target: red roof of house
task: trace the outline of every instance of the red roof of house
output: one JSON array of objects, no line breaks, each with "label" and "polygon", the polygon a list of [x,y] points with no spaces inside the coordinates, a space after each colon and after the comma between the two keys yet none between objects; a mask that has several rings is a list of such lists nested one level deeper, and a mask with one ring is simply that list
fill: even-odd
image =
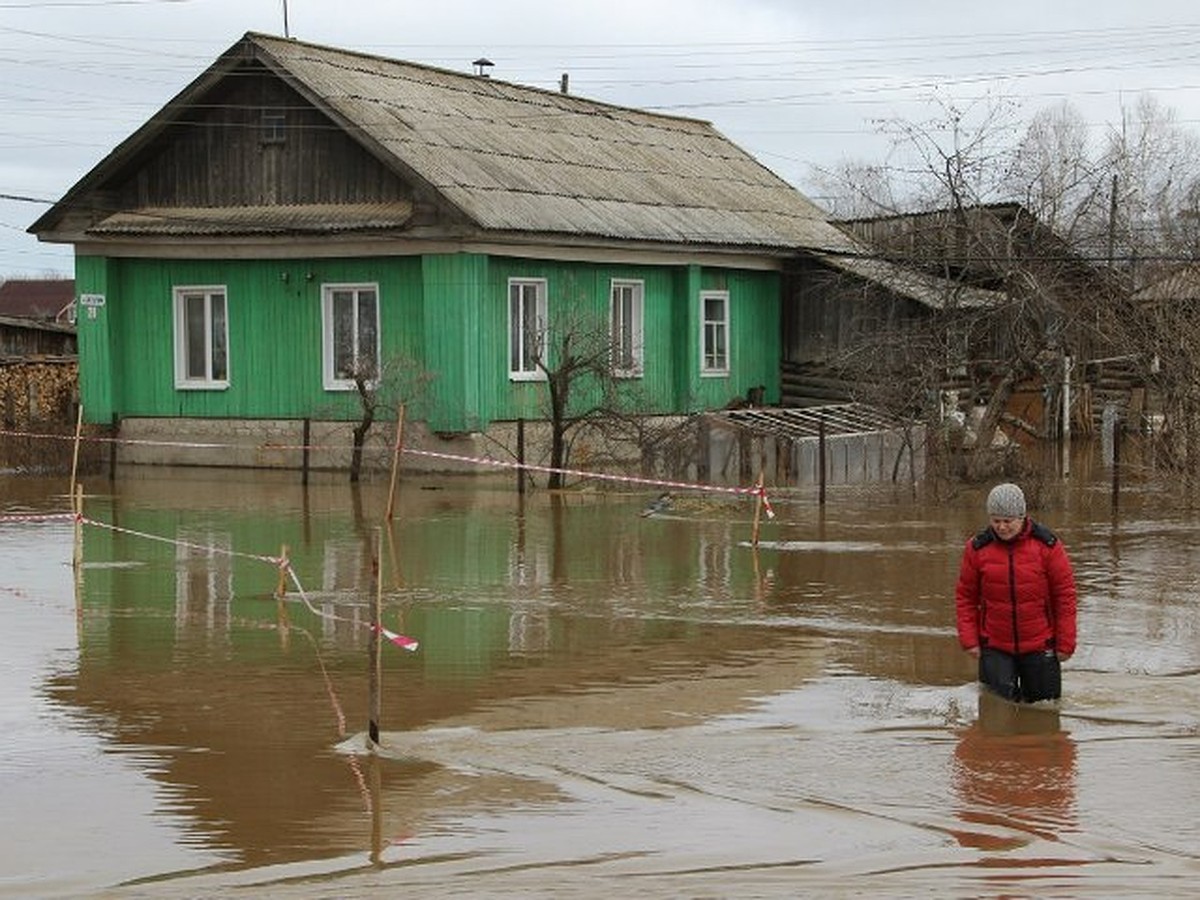
[{"label": "red roof of house", "polygon": [[74,279],[9,279],[0,284],[0,316],[16,317],[52,321],[73,301],[75,293]]}]

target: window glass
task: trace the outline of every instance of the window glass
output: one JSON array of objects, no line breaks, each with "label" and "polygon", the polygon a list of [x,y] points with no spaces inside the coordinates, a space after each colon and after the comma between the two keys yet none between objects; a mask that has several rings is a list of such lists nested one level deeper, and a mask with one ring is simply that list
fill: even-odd
[{"label": "window glass", "polygon": [[175,288],[174,295],[175,356],[175,387],[182,389],[220,389],[228,386],[228,321],[225,288],[188,288]]}]

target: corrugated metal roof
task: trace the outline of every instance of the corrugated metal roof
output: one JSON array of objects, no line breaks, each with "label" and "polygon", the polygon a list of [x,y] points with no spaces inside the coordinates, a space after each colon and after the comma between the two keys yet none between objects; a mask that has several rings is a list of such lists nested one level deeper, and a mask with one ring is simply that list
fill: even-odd
[{"label": "corrugated metal roof", "polygon": [[914,300],[931,309],[960,308],[980,309],[993,308],[1006,302],[1005,296],[998,292],[966,286],[954,281],[939,278],[881,259],[848,255],[816,254],[829,265],[883,287],[895,294]]},{"label": "corrugated metal roof", "polygon": [[709,414],[760,434],[781,436],[794,439],[817,438],[823,431],[827,437],[866,434],[899,430],[909,423],[880,409],[859,403],[838,403],[804,408],[752,408],[716,411]]},{"label": "corrugated metal roof", "polygon": [[200,207],[144,208],[113,214],[89,229],[89,233],[104,235],[243,235],[307,233],[321,234],[401,228],[412,216],[412,204],[401,201],[390,203],[366,204],[321,204],[211,208]]},{"label": "corrugated metal roof", "polygon": [[565,94],[393,60],[258,34],[247,34],[246,47],[308,94],[310,100],[434,187],[482,229],[761,248],[851,250],[854,241],[827,222],[825,212],[722,135],[710,123],[610,105]]},{"label": "corrugated metal roof", "polygon": [[1175,301],[1200,299],[1200,267],[1192,265],[1184,265],[1135,293],[1133,297],[1134,301],[1149,302]]}]

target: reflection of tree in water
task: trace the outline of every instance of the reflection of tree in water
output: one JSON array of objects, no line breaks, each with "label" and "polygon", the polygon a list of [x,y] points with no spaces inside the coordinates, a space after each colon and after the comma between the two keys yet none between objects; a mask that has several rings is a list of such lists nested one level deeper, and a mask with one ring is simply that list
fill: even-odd
[{"label": "reflection of tree in water", "polygon": [[984,827],[953,832],[961,845],[986,850],[1012,849],[1029,843],[1029,836],[1054,841],[1059,833],[1076,827],[1076,744],[1061,728],[1057,710],[1018,705],[982,691],[977,721],[961,733],[954,757],[954,788],[962,803],[959,818],[972,825]]}]

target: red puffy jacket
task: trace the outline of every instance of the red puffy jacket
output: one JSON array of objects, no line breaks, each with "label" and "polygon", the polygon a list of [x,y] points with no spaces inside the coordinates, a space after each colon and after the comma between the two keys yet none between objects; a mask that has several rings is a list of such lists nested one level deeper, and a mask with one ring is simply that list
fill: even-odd
[{"label": "red puffy jacket", "polygon": [[1021,531],[1012,541],[1001,541],[989,527],[966,543],[956,588],[957,629],[960,643],[964,650],[986,645],[1016,655],[1052,648],[1064,657],[1074,653],[1076,645],[1076,590],[1072,567],[1063,544],[1051,531],[1027,518]]}]

